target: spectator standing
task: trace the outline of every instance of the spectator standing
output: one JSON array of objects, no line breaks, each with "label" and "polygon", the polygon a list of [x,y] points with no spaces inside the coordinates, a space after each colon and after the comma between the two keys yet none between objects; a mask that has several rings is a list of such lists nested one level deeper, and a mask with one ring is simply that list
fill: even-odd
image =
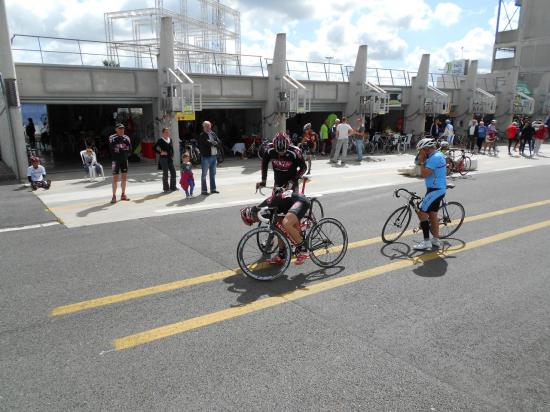
[{"label": "spectator standing", "polygon": [[480,121],[479,123],[477,136],[477,140],[478,154],[481,154],[481,150],[482,146],[484,143],[487,136],[487,128],[485,125],[484,121]]},{"label": "spectator standing", "polygon": [[471,151],[472,155],[474,153],[476,144],[477,142],[478,129],[478,125],[477,120],[473,119],[470,123],[470,125],[468,129],[468,136],[467,149]]},{"label": "spectator standing", "polygon": [[443,135],[449,144],[450,148],[451,147],[453,146],[454,138],[454,128],[452,124],[450,119],[445,120],[445,126]]},{"label": "spectator standing", "polygon": [[437,139],[439,136],[439,131],[440,123],[438,119],[434,119],[430,130],[430,134],[432,138]]},{"label": "spectator standing", "polygon": [[302,151],[303,156],[304,156],[308,166],[307,175],[311,174],[312,154],[316,151],[317,143],[317,139],[315,134],[312,129],[311,123],[307,123],[303,129],[303,136],[299,146]]},{"label": "spectator standing", "polygon": [[126,190],[128,167],[128,159],[131,149],[131,140],[125,133],[125,126],[120,123],[115,126],[115,133],[109,137],[109,146],[112,158],[112,172],[113,176],[112,181],[112,196],[111,203],[116,203],[117,201],[116,195],[118,183],[118,176],[121,175],[121,190],[122,192],[120,200],[123,201],[127,201],[131,200],[126,195]]},{"label": "spectator standing", "polygon": [[336,149],[334,155],[332,159],[333,163],[337,163],[340,158],[341,160],[341,165],[345,164],[345,160],[347,153],[349,143],[349,139],[350,135],[354,134],[355,130],[347,123],[347,118],[343,116],[341,123],[337,126],[336,133]]},{"label": "spectator standing", "polygon": [[334,155],[334,154],[336,150],[336,133],[337,128],[340,123],[340,119],[337,118],[331,128],[330,133],[330,137],[331,151],[330,156],[331,162]]},{"label": "spectator standing", "polygon": [[319,133],[320,139],[320,145],[321,155],[325,156],[326,154],[326,146],[329,136],[329,129],[328,127],[329,121],[327,118],[322,125],[321,125]]},{"label": "spectator standing", "polygon": [[487,133],[484,152],[486,148],[487,150],[487,154],[491,155],[491,149],[493,150],[493,154],[496,156],[497,155],[496,148],[495,144],[496,144],[497,133],[496,120],[492,120],[488,127],[487,128]]},{"label": "spectator standing", "polygon": [[513,144],[517,141],[519,133],[519,129],[517,124],[518,123],[514,121],[508,126],[506,130],[506,134],[508,139],[508,152],[510,156],[512,156],[511,149],[512,144]]},{"label": "spectator standing", "polygon": [[216,175],[217,161],[218,147],[220,146],[220,142],[216,134],[212,130],[210,121],[204,121],[202,125],[203,129],[202,133],[198,136],[198,147],[201,154],[201,194],[205,196],[209,194],[206,180],[209,174],[210,186],[210,193],[215,194],[219,193],[216,188],[215,175]]},{"label": "spectator standing", "polygon": [[[177,190],[176,185],[176,173],[173,160],[174,152],[173,143],[170,134],[170,130],[167,128],[162,128],[162,137],[158,139],[154,146],[155,152],[159,154],[159,163],[163,173],[162,182],[163,180],[163,188],[164,192],[174,191]],[[170,173],[170,181],[168,181],[168,173]]]},{"label": "spectator standing", "polygon": [[548,128],[542,121],[538,121],[538,126],[535,131],[534,138],[534,149],[533,154],[536,156],[540,155],[539,154],[540,148],[543,142],[546,137],[548,132]]},{"label": "spectator standing", "polygon": [[362,117],[358,117],[357,120],[357,127],[356,131],[354,135],[355,147],[356,145],[357,160],[360,164],[362,162],[363,158],[365,138],[365,132],[364,121]]},{"label": "spectator standing", "polygon": [[535,130],[532,125],[530,121],[528,120],[523,128],[521,136],[520,155],[524,156],[525,146],[528,145],[530,153],[530,158],[532,155],[532,140],[535,133]]},{"label": "spectator standing", "polygon": [[194,178],[192,170],[192,164],[190,161],[190,157],[189,153],[185,152],[182,156],[181,170],[180,185],[184,191],[187,198],[193,197],[193,193],[195,185]]},{"label": "spectator standing", "polygon": [[28,137],[29,141],[29,145],[34,149],[36,146],[36,139],[35,135],[36,133],[36,129],[32,118],[28,118],[28,122],[25,128],[25,131]]}]

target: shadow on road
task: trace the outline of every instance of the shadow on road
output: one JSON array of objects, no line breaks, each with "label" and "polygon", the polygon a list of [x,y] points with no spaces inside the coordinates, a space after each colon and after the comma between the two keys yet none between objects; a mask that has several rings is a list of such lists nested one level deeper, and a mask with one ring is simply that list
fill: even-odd
[{"label": "shadow on road", "polygon": [[291,278],[287,277],[282,277],[270,282],[262,282],[251,279],[241,274],[235,275],[224,279],[224,282],[228,284],[228,291],[238,294],[237,300],[238,304],[231,306],[236,307],[251,303],[263,297],[272,297],[291,292],[300,289],[305,288],[308,283],[323,280],[340,274],[345,268],[341,266],[337,266],[332,268],[322,269],[307,273],[301,273]]},{"label": "shadow on road", "polygon": [[89,215],[89,214],[96,213],[101,211],[106,210],[114,204],[110,203],[111,202],[103,204],[94,206],[87,209],[82,210],[78,212],[77,211],[77,216],[80,217],[85,217]]}]

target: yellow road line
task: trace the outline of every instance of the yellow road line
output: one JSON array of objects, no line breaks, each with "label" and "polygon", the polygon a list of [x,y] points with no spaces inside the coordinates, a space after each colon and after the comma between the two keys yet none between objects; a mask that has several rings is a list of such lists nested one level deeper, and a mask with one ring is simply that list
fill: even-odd
[{"label": "yellow road line", "polygon": [[550,227],[550,219],[539,223],[508,231],[469,242],[462,246],[451,248],[441,252],[432,252],[416,257],[372,268],[364,271],[314,284],[305,288],[295,290],[240,306],[231,308],[170,324],[146,331],[116,339],[112,343],[115,350],[122,350],[145,344],[171,336],[255,312],[326,291],[400,269],[431,261],[441,257],[453,255],[541,229]]},{"label": "yellow road line", "polygon": [[[184,288],[195,285],[224,279],[231,276],[241,273],[240,269],[232,269],[228,270],[200,276],[187,279],[179,280],[150,287],[130,291],[57,307],[50,312],[50,316],[55,316],[66,315],[82,311],[135,299]],[[481,214],[465,218],[465,222],[472,222],[512,213],[546,205],[550,205],[550,199],[490,212]],[[349,243],[348,249],[355,249],[381,243],[381,238],[378,236],[373,238],[358,241]],[[407,230],[402,237],[413,235],[413,230]]]}]

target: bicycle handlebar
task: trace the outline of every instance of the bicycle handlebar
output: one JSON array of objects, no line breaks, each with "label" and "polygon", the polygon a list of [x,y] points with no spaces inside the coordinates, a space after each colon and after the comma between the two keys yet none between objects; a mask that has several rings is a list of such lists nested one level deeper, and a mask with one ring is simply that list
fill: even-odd
[{"label": "bicycle handlebar", "polygon": [[411,199],[421,199],[420,195],[419,197],[415,192],[412,192],[404,188],[398,188],[400,189],[396,189],[394,192],[395,197],[398,198],[400,197],[400,192],[404,192],[410,196],[411,196]]},{"label": "bicycle handlebar", "polygon": [[270,219],[263,216],[263,213],[269,210],[269,207],[263,207],[258,211],[257,215],[258,219],[262,222],[268,224],[270,223]]}]

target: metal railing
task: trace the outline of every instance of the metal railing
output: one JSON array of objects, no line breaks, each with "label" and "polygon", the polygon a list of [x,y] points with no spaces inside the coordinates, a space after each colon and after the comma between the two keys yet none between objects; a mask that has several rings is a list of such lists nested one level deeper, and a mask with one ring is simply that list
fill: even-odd
[{"label": "metal railing", "polygon": [[[14,34],[11,40],[14,60],[19,63],[33,63],[102,66],[108,66],[126,68],[156,68],[158,51],[155,46],[130,44],[125,42],[109,42],[52,37]],[[194,50],[174,49],[176,67],[180,67],[189,74],[209,74],[266,77],[268,74],[267,67],[273,60],[259,56],[199,51]],[[336,63],[290,60],[286,61],[287,74],[298,81],[315,81],[348,82],[354,67]],[[378,68],[367,68],[367,82],[383,87],[408,87],[416,73],[405,70]],[[428,85],[442,89],[459,89],[462,76],[430,73]]]},{"label": "metal railing", "polygon": [[[156,54],[150,46],[121,43],[110,43],[99,41],[41,36],[37,36],[14,34],[11,40],[12,50],[15,62],[24,63],[58,64],[102,66],[133,68],[156,68]],[[114,46],[115,54],[108,53],[108,46]]]}]

